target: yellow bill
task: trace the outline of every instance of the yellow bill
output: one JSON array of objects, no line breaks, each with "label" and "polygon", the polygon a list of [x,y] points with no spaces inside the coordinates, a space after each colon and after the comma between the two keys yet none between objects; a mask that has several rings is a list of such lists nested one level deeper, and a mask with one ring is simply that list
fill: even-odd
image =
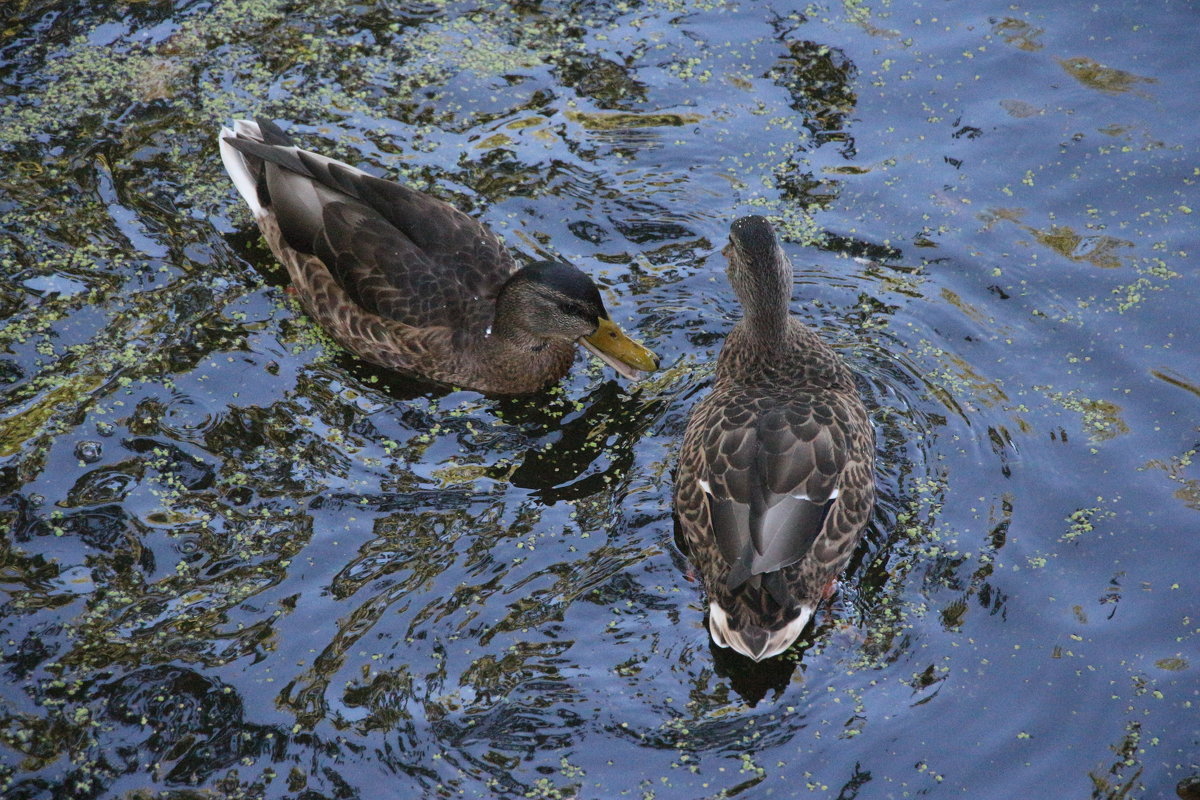
[{"label": "yellow bill", "polygon": [[600,318],[598,328],[592,335],[578,339],[578,343],[628,379],[635,380],[658,368],[658,359],[655,354],[637,342],[631,339],[610,319]]}]

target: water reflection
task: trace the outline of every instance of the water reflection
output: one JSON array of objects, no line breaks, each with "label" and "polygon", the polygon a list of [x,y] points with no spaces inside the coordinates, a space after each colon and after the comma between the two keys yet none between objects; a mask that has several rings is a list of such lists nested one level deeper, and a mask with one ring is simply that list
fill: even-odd
[{"label": "water reflection", "polygon": [[729,649],[719,647],[710,640],[709,651],[717,676],[729,681],[730,688],[745,702],[748,707],[753,708],[770,695],[770,700],[778,700],[784,693],[803,657],[803,647],[798,647],[786,658],[775,658],[756,663]]},{"label": "water reflection", "polygon": [[[514,486],[534,490],[534,496],[547,505],[562,500],[576,500],[596,494],[623,477],[633,463],[632,447],[625,443],[635,443],[663,411],[664,401],[652,397],[646,400],[636,388],[632,397],[615,380],[605,382],[577,405],[580,410],[574,413],[554,413],[547,407],[533,408],[527,403],[513,403],[497,406],[498,418],[523,427],[527,434],[536,434],[537,446],[528,450],[507,476]],[[599,459],[607,463],[601,470],[593,470],[592,465]]]}]

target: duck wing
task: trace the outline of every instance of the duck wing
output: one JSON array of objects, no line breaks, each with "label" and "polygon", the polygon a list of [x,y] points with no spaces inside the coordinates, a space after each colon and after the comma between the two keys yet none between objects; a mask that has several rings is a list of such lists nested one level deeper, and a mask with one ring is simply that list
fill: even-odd
[{"label": "duck wing", "polygon": [[789,396],[753,390],[734,391],[712,414],[702,444],[707,468],[701,486],[706,494],[713,536],[729,569],[725,585],[732,590],[760,575],[767,578],[761,582],[781,607],[791,604],[782,581],[771,576],[805,557],[823,531],[839,495],[838,479],[850,456],[844,429],[834,422],[839,418],[828,395],[799,391]]},{"label": "duck wing", "polygon": [[339,284],[356,303],[370,312],[417,327],[443,326],[481,333],[491,322],[499,289],[517,268],[511,256],[493,232],[445,202],[399,184],[375,177],[341,162],[296,147],[283,131],[269,121],[258,121],[258,138],[252,126],[242,126],[229,144],[262,166],[258,192],[265,208],[274,213],[286,243],[295,250],[318,256]]}]

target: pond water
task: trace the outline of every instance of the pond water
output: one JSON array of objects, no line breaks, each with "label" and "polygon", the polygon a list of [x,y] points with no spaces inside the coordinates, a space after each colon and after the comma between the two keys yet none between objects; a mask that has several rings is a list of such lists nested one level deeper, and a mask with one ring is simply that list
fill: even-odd
[{"label": "pond water", "polygon": [[[1200,519],[1197,216],[1200,211],[1200,26],[1191,2],[1000,2],[463,2],[219,0],[100,3],[21,0],[0,9],[0,723],[0,788],[5,798],[620,798],[1193,798],[1200,774]],[[596,276],[615,319],[664,358],[661,372],[633,385],[581,357],[570,377],[538,397],[500,400],[437,389],[375,369],[333,346],[304,316],[219,164],[217,127],[253,114],[275,119],[305,145],[442,196],[495,228],[521,259],[564,256]],[[720,342],[740,313],[719,255],[732,219],[751,212],[773,217],[797,270],[793,309],[835,344],[858,373],[878,431],[879,508],[837,594],[789,654],[757,665],[709,645],[701,590],[673,540],[670,478],[689,409],[707,391]]]}]

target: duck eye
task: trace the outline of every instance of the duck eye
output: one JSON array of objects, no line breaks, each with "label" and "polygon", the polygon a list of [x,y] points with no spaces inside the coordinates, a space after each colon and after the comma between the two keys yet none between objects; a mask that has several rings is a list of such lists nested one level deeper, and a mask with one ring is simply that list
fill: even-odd
[{"label": "duck eye", "polygon": [[560,311],[569,316],[581,317],[585,316],[584,311],[581,306],[575,303],[561,302],[557,304]]}]

